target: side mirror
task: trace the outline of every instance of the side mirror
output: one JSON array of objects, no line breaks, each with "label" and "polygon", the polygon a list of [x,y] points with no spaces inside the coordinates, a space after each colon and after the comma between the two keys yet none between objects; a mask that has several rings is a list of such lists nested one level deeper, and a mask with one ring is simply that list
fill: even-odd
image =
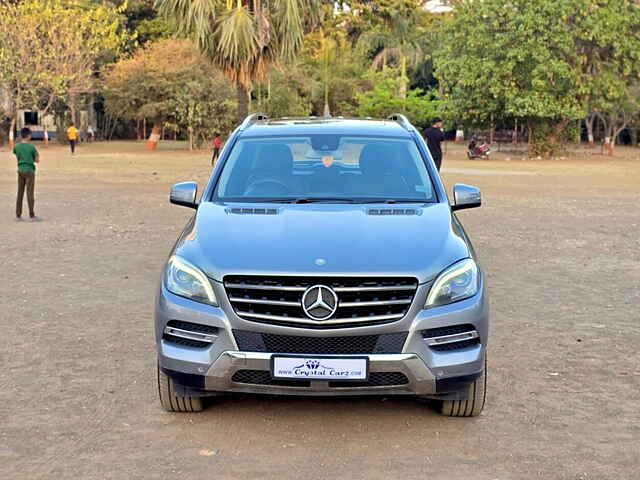
[{"label": "side mirror", "polygon": [[196,209],[198,205],[196,201],[197,189],[197,182],[182,182],[176,184],[171,187],[170,196],[170,203],[177,205],[188,207]]},{"label": "side mirror", "polygon": [[462,184],[454,184],[453,191],[454,203],[451,207],[451,210],[454,211],[471,208],[481,207],[481,193],[478,187]]}]

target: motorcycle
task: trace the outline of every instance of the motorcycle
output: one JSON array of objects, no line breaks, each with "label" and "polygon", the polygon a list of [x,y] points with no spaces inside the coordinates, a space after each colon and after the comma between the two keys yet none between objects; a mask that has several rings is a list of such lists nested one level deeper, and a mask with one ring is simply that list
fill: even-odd
[{"label": "motorcycle", "polygon": [[488,144],[484,143],[478,144],[473,139],[468,147],[468,151],[467,154],[469,159],[481,158],[485,157],[489,157],[491,150]]}]

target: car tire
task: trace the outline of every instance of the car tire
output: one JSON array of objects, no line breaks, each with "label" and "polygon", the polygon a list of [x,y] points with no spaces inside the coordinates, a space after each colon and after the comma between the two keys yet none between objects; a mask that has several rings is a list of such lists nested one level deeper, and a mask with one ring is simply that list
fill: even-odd
[{"label": "car tire", "polygon": [[169,412],[198,412],[203,410],[203,404],[202,397],[190,396],[180,396],[175,393],[175,389],[173,381],[170,377],[163,373],[158,364],[157,371],[158,390],[160,402],[163,408]]},{"label": "car tire", "polygon": [[466,400],[446,400],[442,401],[441,411],[442,415],[456,417],[474,417],[480,415],[483,409],[486,395],[487,375],[487,366],[485,360],[485,367],[480,377],[479,377],[468,386],[468,395]]}]

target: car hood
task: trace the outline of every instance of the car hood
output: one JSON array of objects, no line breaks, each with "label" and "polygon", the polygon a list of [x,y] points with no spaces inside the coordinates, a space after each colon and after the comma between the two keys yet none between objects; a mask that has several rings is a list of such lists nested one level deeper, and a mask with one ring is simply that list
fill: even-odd
[{"label": "car hood", "polygon": [[274,204],[229,205],[205,202],[199,206],[195,219],[186,229],[176,245],[175,252],[197,266],[213,279],[220,281],[227,274],[287,275],[383,275],[416,276],[421,283],[431,280],[446,267],[470,254],[464,235],[452,220],[450,209],[447,204],[394,205]]}]

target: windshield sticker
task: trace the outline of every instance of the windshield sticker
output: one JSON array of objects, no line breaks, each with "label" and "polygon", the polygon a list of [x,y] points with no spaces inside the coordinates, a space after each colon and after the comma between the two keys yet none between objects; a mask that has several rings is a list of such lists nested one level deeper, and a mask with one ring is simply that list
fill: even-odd
[{"label": "windshield sticker", "polygon": [[325,167],[328,168],[332,166],[334,161],[334,157],[330,155],[327,155],[322,157],[322,162]]}]

